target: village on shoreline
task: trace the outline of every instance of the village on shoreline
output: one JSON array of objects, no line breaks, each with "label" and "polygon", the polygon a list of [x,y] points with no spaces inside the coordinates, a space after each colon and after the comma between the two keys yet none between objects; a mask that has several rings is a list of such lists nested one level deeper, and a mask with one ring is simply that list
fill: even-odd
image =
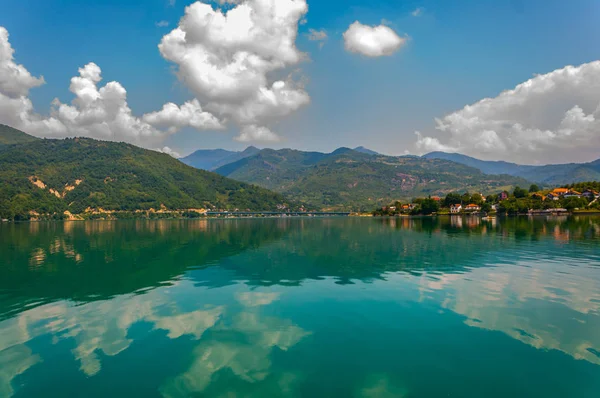
[{"label": "village on shoreline", "polygon": [[[295,217],[322,217],[339,216],[362,217],[380,216],[395,217],[461,215],[484,216],[507,215],[562,215],[578,213],[600,213],[600,182],[586,182],[557,188],[542,190],[534,183],[527,190],[516,186],[512,192],[505,191],[486,196],[480,193],[470,194],[449,193],[443,198],[439,196],[430,196],[426,198],[415,198],[408,203],[395,201],[372,212],[330,211],[313,211],[302,208],[294,212],[283,204],[275,211],[266,211],[199,209],[171,210],[162,206],[158,209],[127,211],[119,211],[87,208],[83,214],[73,214],[67,211],[63,214],[40,214],[33,211],[27,219],[13,221],[35,221],[142,220],[220,218],[262,218]],[[12,221],[7,219],[0,219],[1,223]]]},{"label": "village on shoreline", "polygon": [[485,196],[481,193],[469,194],[448,193],[444,198],[437,196],[430,196],[426,198],[415,198],[409,203],[396,201],[373,212],[372,216],[405,216],[428,215],[522,215],[550,215],[580,212],[600,213],[600,181],[574,184],[558,188],[541,190],[537,184],[532,184],[528,190],[516,186],[512,192],[504,191],[497,194]]}]

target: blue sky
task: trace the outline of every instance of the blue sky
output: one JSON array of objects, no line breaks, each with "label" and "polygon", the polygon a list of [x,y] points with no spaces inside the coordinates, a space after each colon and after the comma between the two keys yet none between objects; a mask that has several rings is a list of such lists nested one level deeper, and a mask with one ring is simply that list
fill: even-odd
[{"label": "blue sky", "polygon": [[[420,149],[436,149],[434,145],[416,147],[415,130],[439,138],[435,120],[487,97],[497,97],[503,90],[512,89],[538,74],[545,74],[568,65],[580,65],[600,59],[600,2],[580,0],[570,2],[549,0],[478,1],[308,0],[306,23],[298,25],[297,49],[309,57],[274,74],[293,71],[301,77],[311,102],[268,124],[281,137],[278,142],[256,143],[262,146],[330,151],[338,147],[363,145],[388,154],[414,153]],[[180,104],[195,97],[194,91],[175,75],[176,65],[163,57],[157,47],[163,37],[176,27],[190,1],[178,0],[171,6],[168,0],[3,0],[0,25],[8,29],[16,63],[21,64],[34,76],[43,76],[46,83],[28,92],[37,112],[46,115],[55,96],[67,104],[73,99],[68,83],[81,67],[92,61],[102,69],[103,83],[118,81],[127,91],[128,105],[137,116],[160,109],[165,102]],[[383,23],[407,41],[390,56],[368,57],[346,51],[342,34],[357,20],[372,27]],[[164,144],[183,155],[200,148],[240,149],[254,142],[234,141],[240,129],[239,124],[229,123],[223,131],[200,131],[187,127],[165,139]],[[326,30],[328,38],[322,46],[305,36],[310,29]],[[168,21],[169,27],[156,27],[158,21]],[[491,151],[488,157],[499,157],[501,153]],[[421,9],[420,15],[412,16],[415,9]],[[478,155],[477,150],[470,148],[471,155]]]}]

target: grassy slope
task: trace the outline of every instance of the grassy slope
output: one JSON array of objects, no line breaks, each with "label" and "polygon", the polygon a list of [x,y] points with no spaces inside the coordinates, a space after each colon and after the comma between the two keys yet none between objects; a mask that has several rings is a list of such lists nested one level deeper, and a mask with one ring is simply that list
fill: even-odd
[{"label": "grassy slope", "polygon": [[[49,212],[69,210],[75,214],[89,207],[101,207],[108,210],[129,210],[157,208],[163,205],[170,209],[184,209],[211,206],[226,209],[272,210],[286,201],[281,195],[253,186],[228,179],[216,174],[192,168],[167,155],[139,148],[129,144],[97,141],[90,139],[68,139],[64,140],[38,140],[32,143],[13,147],[0,153],[0,179],[3,183],[0,187],[0,212],[35,210],[39,212]],[[34,186],[28,179],[32,176],[39,178],[48,187],[44,190]],[[76,180],[84,180],[71,191],[64,190],[67,185],[74,186]],[[48,192],[51,187],[65,196],[60,198]]]}]

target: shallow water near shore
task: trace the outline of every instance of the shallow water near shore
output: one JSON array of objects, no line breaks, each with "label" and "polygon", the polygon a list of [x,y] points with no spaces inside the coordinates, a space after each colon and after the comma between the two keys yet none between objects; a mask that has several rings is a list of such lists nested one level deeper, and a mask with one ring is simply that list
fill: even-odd
[{"label": "shallow water near shore", "polygon": [[0,397],[134,397],[267,397],[599,397],[600,387],[600,216],[573,216],[558,218],[515,217],[486,220],[456,217],[383,219],[370,218],[182,220],[0,224]]}]

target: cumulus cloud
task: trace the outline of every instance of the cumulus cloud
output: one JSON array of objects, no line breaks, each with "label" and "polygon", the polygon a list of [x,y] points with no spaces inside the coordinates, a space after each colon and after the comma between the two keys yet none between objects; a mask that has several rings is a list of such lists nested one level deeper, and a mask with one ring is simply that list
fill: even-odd
[{"label": "cumulus cloud", "polygon": [[70,91],[74,94],[74,98],[70,104],[62,103],[58,98],[53,101],[49,117],[36,113],[28,96],[29,90],[44,83],[43,78],[33,77],[24,66],[16,63],[13,56],[14,52],[8,39],[8,32],[0,26],[0,121],[34,135],[57,138],[79,136],[109,140],[124,141],[146,146],[162,142],[166,136],[174,133],[183,127],[193,127],[199,130],[223,128],[221,123],[212,115],[204,111],[196,100],[186,103],[180,107],[170,103],[165,105],[161,111],[148,114],[141,118],[134,116],[127,102],[127,91],[120,83],[113,81],[99,88],[102,79],[100,67],[94,63],[90,63],[79,69],[79,75],[71,78]]},{"label": "cumulus cloud", "polygon": [[343,35],[345,43],[345,47],[347,51],[364,55],[370,57],[378,57],[391,55],[401,48],[405,44],[407,39],[401,37],[393,30],[387,26],[383,25],[375,26],[366,26],[356,20]]},{"label": "cumulus cloud", "polygon": [[591,161],[599,157],[600,149],[600,60],[577,66],[568,66],[543,75],[539,75],[494,98],[487,98],[435,121],[440,137],[418,135],[416,146],[421,152],[436,150],[459,152],[484,159],[500,159],[531,164]]},{"label": "cumulus cloud", "polygon": [[36,87],[40,86],[45,83],[43,77],[37,78],[31,75],[29,71],[22,65],[14,63],[14,50],[11,46],[9,40],[9,33],[5,28],[0,26],[0,92],[11,98],[16,98],[27,95],[30,89]]},{"label": "cumulus cloud", "polygon": [[240,135],[235,138],[236,141],[243,142],[276,142],[280,140],[279,136],[266,127],[259,126],[253,125],[247,125],[241,130]]},{"label": "cumulus cloud", "polygon": [[167,129],[168,132],[173,133],[184,127],[191,127],[199,130],[206,129],[216,130],[224,128],[223,124],[213,115],[203,110],[198,100],[196,99],[184,103],[181,107],[173,103],[168,103],[163,106],[162,110],[143,115],[143,120],[153,126]]},{"label": "cumulus cloud", "polygon": [[233,5],[226,10],[216,9],[208,4],[197,2],[187,7],[178,27],[162,38],[159,49],[163,57],[177,65],[176,72],[178,77],[205,106],[207,110],[236,123],[242,131],[239,139],[258,137],[273,139],[275,135],[265,126],[310,102],[310,98],[301,84],[290,77],[271,81],[268,76],[275,72],[281,72],[301,61],[304,56],[295,46],[299,22],[307,12],[308,8],[305,0],[254,0],[238,1],[222,0],[221,4],[228,3]]},{"label": "cumulus cloud", "polygon": [[306,33],[307,36],[310,41],[315,41],[319,42],[319,48],[322,48],[327,40],[328,40],[328,35],[326,31],[327,30],[322,29],[320,30],[316,30],[311,28],[307,34]]}]

